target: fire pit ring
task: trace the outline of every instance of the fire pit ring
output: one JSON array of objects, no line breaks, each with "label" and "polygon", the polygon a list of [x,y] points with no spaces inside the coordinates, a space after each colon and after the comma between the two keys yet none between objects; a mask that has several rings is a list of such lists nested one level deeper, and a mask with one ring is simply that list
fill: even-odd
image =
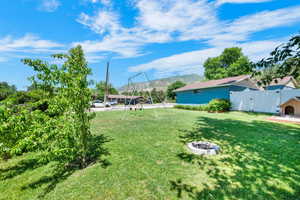
[{"label": "fire pit ring", "polygon": [[220,147],[217,145],[216,144],[204,141],[195,141],[187,144],[187,146],[192,153],[199,155],[215,155],[219,153],[220,151]]}]

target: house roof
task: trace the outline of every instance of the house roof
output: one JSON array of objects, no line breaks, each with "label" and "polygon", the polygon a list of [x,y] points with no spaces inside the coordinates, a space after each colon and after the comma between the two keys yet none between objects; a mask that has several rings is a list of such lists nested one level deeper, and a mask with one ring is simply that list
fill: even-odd
[{"label": "house roof", "polygon": [[132,96],[118,95],[108,95],[108,98],[115,99],[134,99],[141,98],[141,96]]},{"label": "house roof", "polygon": [[288,84],[290,81],[294,81],[295,82],[294,78],[291,76],[287,76],[281,79],[280,78],[276,79],[277,81],[277,82],[274,80],[271,82],[269,86],[284,85]]},{"label": "house roof", "polygon": [[298,102],[300,102],[300,97],[299,96],[295,96],[297,97],[294,97],[285,102],[280,105],[281,108],[283,106],[294,100]]},{"label": "house roof", "polygon": [[239,75],[241,76],[230,77],[222,79],[206,81],[204,82],[199,82],[187,85],[183,87],[179,88],[173,91],[176,92],[185,91],[189,90],[200,89],[214,87],[219,87],[233,84],[246,79],[250,77],[249,75]]}]

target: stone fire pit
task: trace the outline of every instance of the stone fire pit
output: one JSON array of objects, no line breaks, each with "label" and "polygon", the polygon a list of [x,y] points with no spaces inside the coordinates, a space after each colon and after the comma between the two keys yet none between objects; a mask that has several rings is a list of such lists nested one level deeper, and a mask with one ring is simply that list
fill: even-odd
[{"label": "stone fire pit", "polygon": [[217,145],[216,144],[204,141],[200,141],[196,142],[191,142],[187,144],[187,146],[192,153],[199,155],[215,155],[220,152],[220,147]]}]

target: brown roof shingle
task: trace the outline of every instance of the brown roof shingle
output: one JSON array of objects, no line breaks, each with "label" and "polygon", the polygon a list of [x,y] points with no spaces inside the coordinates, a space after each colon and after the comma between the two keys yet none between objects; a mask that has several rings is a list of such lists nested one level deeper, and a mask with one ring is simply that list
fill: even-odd
[{"label": "brown roof shingle", "polygon": [[276,79],[277,80],[277,84],[275,80],[273,80],[270,84],[269,86],[282,85],[286,85],[289,81],[293,79],[292,76],[287,76],[281,79],[280,78]]},{"label": "brown roof shingle", "polygon": [[221,86],[234,83],[238,81],[240,81],[250,77],[249,75],[239,75],[241,76],[230,77],[222,79],[206,81],[204,82],[199,82],[187,85],[183,87],[179,88],[173,91],[177,92],[190,90],[206,88],[212,87]]}]

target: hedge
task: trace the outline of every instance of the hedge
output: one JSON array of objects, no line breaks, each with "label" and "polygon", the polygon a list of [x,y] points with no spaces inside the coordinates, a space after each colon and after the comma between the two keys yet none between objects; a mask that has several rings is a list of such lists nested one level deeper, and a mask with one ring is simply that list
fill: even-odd
[{"label": "hedge", "polygon": [[196,106],[188,105],[175,105],[174,108],[188,110],[200,111],[217,112],[225,112],[230,110],[231,104],[228,100],[224,99],[213,99],[206,105],[200,105]]},{"label": "hedge", "polygon": [[190,105],[175,105],[174,108],[182,109],[187,110],[202,111],[207,111],[208,109],[207,105],[192,106]]}]

